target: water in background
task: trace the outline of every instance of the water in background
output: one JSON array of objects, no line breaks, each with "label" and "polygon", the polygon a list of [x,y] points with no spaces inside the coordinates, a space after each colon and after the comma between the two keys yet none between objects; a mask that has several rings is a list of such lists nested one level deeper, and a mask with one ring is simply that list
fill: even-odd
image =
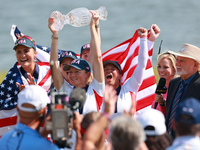
[{"label": "water in background", "polygon": [[[154,66],[156,63],[156,59],[159,45],[161,40],[163,40],[162,51],[167,50],[178,51],[183,43],[189,43],[200,47],[200,32],[199,28],[200,24],[200,0],[175,0],[129,0],[77,0],[73,1],[69,0],[19,0],[21,1],[13,0],[1,0],[0,11],[0,67],[0,71],[6,71],[13,66],[16,61],[15,52],[12,50],[14,45],[13,41],[10,35],[11,24],[16,24],[24,34],[30,35],[39,45],[50,46],[51,42],[51,33],[47,26],[48,24],[48,19],[52,11],[59,10],[62,14],[66,14],[72,9],[80,7],[86,7],[89,9],[97,9],[101,6],[106,6],[108,13],[108,17],[106,21],[100,21],[102,45],[102,50],[103,52],[130,38],[138,27],[143,27],[148,28],[155,23],[160,27],[161,33],[154,45],[153,62]],[[66,25],[59,34],[59,49],[72,50],[79,54],[82,45],[90,42],[90,37],[89,26],[82,27],[78,28]]]}]

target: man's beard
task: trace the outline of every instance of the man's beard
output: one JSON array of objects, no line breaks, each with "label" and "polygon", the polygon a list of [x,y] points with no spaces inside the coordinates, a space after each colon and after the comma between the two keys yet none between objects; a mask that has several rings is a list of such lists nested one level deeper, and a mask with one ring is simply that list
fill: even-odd
[{"label": "man's beard", "polygon": [[178,72],[177,70],[176,73],[176,74],[182,76],[180,75],[184,75],[188,73],[181,67],[177,67],[178,70],[178,68],[182,70]]}]

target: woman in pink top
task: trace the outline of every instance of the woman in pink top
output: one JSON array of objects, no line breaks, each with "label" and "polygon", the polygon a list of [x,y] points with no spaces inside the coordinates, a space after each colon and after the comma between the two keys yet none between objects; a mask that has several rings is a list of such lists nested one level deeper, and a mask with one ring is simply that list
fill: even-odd
[{"label": "woman in pink top", "polygon": [[[157,58],[157,70],[160,78],[165,78],[166,80],[166,84],[164,85],[168,88],[170,80],[174,78],[176,75],[176,68],[175,63],[176,59],[174,55],[169,53],[170,52],[163,52],[165,53],[160,53]],[[159,105],[157,105],[156,109],[160,111],[164,114],[165,112],[165,108],[167,95],[167,91],[165,94],[156,94],[155,100],[152,105],[152,107],[153,109],[156,101],[157,103],[158,101]]]}]

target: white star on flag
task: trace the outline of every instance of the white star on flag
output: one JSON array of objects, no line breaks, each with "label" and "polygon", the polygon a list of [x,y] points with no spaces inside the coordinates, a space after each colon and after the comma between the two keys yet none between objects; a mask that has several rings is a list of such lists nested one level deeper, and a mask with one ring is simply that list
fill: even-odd
[{"label": "white star on flag", "polygon": [[45,52],[48,48],[46,47],[42,47],[42,48]]},{"label": "white star on flag", "polygon": [[7,91],[11,91],[12,89],[13,88],[9,86],[7,89],[9,90]]},{"label": "white star on flag", "polygon": [[14,73],[13,76],[14,77],[18,74]]},{"label": "white star on flag", "polygon": [[8,83],[13,84],[14,80],[13,81],[12,79],[8,81],[10,82]]},{"label": "white star on flag", "polygon": [[4,88],[5,86],[6,85],[2,83],[1,86],[1,88]]},{"label": "white star on flag", "polygon": [[1,90],[0,95],[3,96],[4,94],[3,90],[2,92]]}]

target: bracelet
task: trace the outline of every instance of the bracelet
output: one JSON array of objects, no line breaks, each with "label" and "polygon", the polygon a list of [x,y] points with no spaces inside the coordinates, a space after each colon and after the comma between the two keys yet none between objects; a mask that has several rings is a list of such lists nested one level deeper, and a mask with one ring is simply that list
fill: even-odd
[{"label": "bracelet", "polygon": [[101,115],[105,117],[110,121],[111,121],[110,115],[104,112],[101,114]]},{"label": "bracelet", "polygon": [[159,104],[161,107],[166,105],[166,101],[164,99],[163,104],[160,104],[159,102]]},{"label": "bracelet", "polygon": [[99,28],[99,24],[97,24],[96,23],[95,28]]},{"label": "bracelet", "polygon": [[60,37],[56,37],[52,35],[51,38],[54,39],[58,39]]}]

